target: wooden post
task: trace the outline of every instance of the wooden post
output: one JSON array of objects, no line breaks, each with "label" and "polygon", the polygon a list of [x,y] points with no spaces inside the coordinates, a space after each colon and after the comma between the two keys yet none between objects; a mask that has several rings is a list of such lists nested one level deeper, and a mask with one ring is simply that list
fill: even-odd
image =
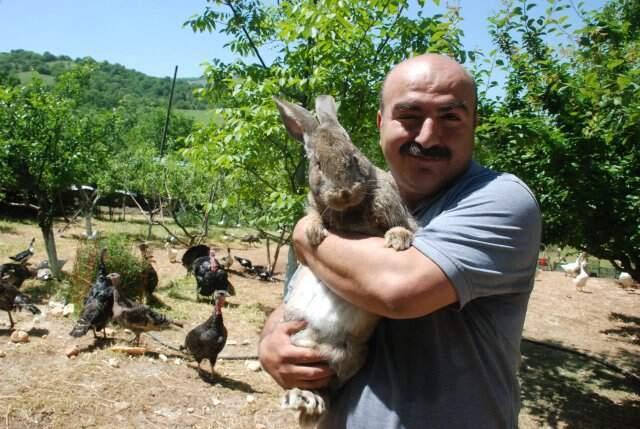
[{"label": "wooden post", "polygon": [[164,155],[164,149],[168,130],[170,115],[171,108],[177,74],[178,66],[176,65],[174,70],[174,74],[170,94],[169,103],[163,131],[160,149],[160,157],[162,158]]}]

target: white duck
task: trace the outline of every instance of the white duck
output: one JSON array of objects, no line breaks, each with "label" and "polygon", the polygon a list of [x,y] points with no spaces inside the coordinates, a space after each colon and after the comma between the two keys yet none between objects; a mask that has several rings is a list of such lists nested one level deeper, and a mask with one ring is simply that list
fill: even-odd
[{"label": "white duck", "polygon": [[626,272],[621,272],[617,280],[624,287],[630,287],[634,284],[634,280],[630,274]]},{"label": "white duck", "polygon": [[178,253],[176,249],[173,248],[171,243],[170,242],[166,242],[164,246],[167,251],[168,258],[171,264],[172,263],[177,263],[177,257]]},{"label": "white duck", "polygon": [[589,274],[586,272],[586,268],[587,264],[586,261],[582,261],[580,265],[579,272],[575,279],[572,280],[572,281],[578,290],[582,292],[589,278]]},{"label": "white duck", "polygon": [[565,273],[565,276],[568,275],[572,277],[575,277],[580,271],[581,264],[584,260],[584,253],[580,253],[577,258],[575,262],[571,263],[562,264],[561,267]]}]

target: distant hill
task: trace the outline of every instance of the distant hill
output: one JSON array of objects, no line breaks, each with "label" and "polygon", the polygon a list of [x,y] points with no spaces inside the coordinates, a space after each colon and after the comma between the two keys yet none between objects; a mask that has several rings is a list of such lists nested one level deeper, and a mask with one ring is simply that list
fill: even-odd
[{"label": "distant hill", "polygon": [[[38,76],[47,84],[53,83],[58,75],[77,65],[92,63],[95,69],[90,81],[91,102],[100,108],[110,108],[115,107],[120,99],[126,95],[134,97],[152,106],[167,106],[171,87],[171,77],[162,78],[152,77],[140,72],[126,68],[119,64],[113,64],[106,62],[97,62],[89,57],[73,59],[65,55],[57,56],[47,52],[40,54],[23,50],[13,50],[9,52],[0,52],[0,76],[5,76],[24,83]],[[173,105],[176,109],[199,110],[204,110],[210,107],[205,102],[198,100],[193,96],[193,90],[204,85],[204,79],[199,77],[177,79],[174,94]]]}]

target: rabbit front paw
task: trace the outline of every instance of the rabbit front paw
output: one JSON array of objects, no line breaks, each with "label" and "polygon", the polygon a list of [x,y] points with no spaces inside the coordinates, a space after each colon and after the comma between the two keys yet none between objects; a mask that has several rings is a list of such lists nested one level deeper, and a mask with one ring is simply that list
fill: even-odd
[{"label": "rabbit front paw", "polygon": [[410,247],[413,237],[413,233],[407,229],[403,227],[393,227],[386,231],[385,236],[385,247],[391,247],[397,250],[404,250]]},{"label": "rabbit front paw", "polygon": [[300,412],[299,421],[302,427],[313,427],[320,417],[326,411],[325,402],[322,396],[311,391],[294,388],[285,392],[282,398],[282,408],[296,410]]},{"label": "rabbit front paw", "polygon": [[313,222],[306,227],[305,232],[307,239],[312,246],[317,246],[322,243],[324,239],[328,234],[328,232],[323,225],[319,222]]}]

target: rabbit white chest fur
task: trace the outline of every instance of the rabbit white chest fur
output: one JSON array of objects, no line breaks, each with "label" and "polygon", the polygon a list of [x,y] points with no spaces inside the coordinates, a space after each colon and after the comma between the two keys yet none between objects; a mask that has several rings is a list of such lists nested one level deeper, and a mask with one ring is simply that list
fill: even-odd
[{"label": "rabbit white chest fur", "polygon": [[[335,102],[331,96],[319,96],[316,100],[316,112],[319,122],[304,108],[284,101],[276,100],[281,117],[290,135],[304,144],[309,160],[309,180],[310,188],[309,207],[310,225],[305,232],[311,245],[319,245],[327,234],[327,228],[385,237],[385,245],[400,251],[409,248],[416,224],[400,197],[391,175],[377,168],[352,144],[348,135],[338,122]],[[298,346],[313,348],[323,354],[328,364],[337,374],[327,390],[313,392],[296,388],[287,391],[283,398],[283,407],[298,410],[300,426],[314,427],[326,411],[331,390],[340,386],[360,369],[366,360],[367,343],[380,317],[363,310],[342,299],[327,287],[306,266],[300,266],[291,280],[290,293],[284,308],[284,320],[307,320],[307,327],[291,336],[292,343]]]},{"label": "rabbit white chest fur", "polygon": [[[292,341],[297,345],[308,347],[322,348],[332,359],[336,364],[341,365],[345,351],[340,349],[351,340],[359,344],[365,344],[372,333],[379,317],[352,305],[338,296],[328,288],[305,266],[300,266],[293,279],[292,292],[286,304],[286,318],[290,320],[305,319],[308,324],[308,328],[301,331],[293,336]],[[353,374],[338,373],[338,378],[346,379]]]}]

